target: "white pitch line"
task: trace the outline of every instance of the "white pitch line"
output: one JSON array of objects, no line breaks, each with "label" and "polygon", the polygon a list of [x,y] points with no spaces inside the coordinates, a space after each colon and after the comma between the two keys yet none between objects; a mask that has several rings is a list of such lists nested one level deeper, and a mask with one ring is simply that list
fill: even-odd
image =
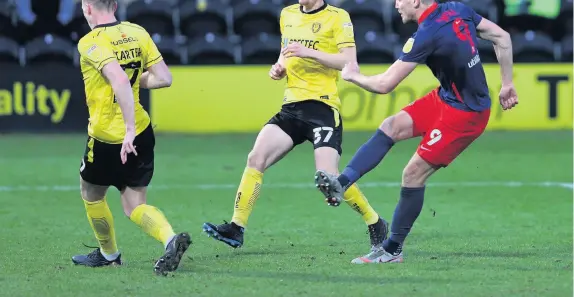
[{"label": "white pitch line", "polygon": [[[505,182],[489,181],[484,181],[480,182],[434,182],[427,184],[427,187],[476,187],[480,188],[489,187],[508,187],[512,188],[529,187],[542,187],[574,189],[574,183],[558,182],[529,182],[509,181]],[[234,189],[239,185],[235,184],[200,184],[196,185],[174,184],[155,184],[150,186],[150,190],[190,189],[205,190],[211,190]],[[67,185],[69,186],[0,186],[0,192],[22,192],[27,191],[35,192],[58,191],[62,192],[69,191],[79,191],[79,186]],[[312,183],[269,183],[262,186],[268,188],[301,189],[314,187]],[[400,183],[396,182],[367,182],[358,184],[362,188],[387,188],[400,187]]]}]

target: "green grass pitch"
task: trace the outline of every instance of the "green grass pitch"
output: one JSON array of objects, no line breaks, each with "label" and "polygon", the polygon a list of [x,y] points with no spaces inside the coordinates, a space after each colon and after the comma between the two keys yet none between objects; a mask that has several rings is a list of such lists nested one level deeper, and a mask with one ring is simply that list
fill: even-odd
[{"label": "green grass pitch", "polygon": [[[302,145],[266,173],[262,193],[251,217],[244,247],[234,250],[201,234],[201,224],[206,221],[218,223],[231,217],[236,188],[255,135],[182,136],[162,135],[157,138],[156,174],[149,193],[149,203],[161,208],[177,231],[190,231],[194,243],[176,273],[167,277],[154,276],[153,261],[162,254],[162,246],[144,234],[122,214],[117,190],[110,190],[108,197],[115,217],[116,233],[126,266],[95,269],[72,266],[70,256],[91,251],[81,244],[96,245],[77,188],[79,167],[85,139],[84,135],[0,136],[0,287],[2,296],[374,296],[466,296],[572,296],[572,131],[556,132],[487,132],[449,167],[432,177],[427,190],[424,209],[406,243],[404,264],[352,266],[349,260],[368,251],[366,227],[358,215],[345,205],[335,209],[326,206],[320,193],[313,188],[314,163],[311,144]],[[372,204],[385,217],[390,219],[398,199],[401,170],[416,148],[416,141],[409,141],[395,146],[382,164],[359,183]],[[342,168],[370,133],[346,133]]]}]

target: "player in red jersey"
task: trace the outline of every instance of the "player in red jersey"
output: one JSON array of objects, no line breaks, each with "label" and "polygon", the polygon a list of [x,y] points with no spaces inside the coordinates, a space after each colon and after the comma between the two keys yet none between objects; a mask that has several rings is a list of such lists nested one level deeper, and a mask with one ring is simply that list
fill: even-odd
[{"label": "player in red jersey", "polygon": [[396,0],[395,6],[401,15],[403,22],[418,21],[418,30],[404,45],[402,55],[385,73],[373,76],[361,75],[357,63],[348,63],[341,72],[343,78],[373,93],[388,94],[420,64],[426,64],[440,82],[439,87],[406,107],[398,113],[384,120],[371,139],[360,148],[342,174],[337,177],[318,170],[315,176],[317,186],[329,201],[341,201],[344,190],[379,164],[386,154],[396,142],[420,136],[422,140],[416,152],[403,170],[401,196],[395,211],[391,227],[391,236],[380,245],[372,248],[371,252],[352,261],[356,264],[398,262],[403,262],[402,246],[422,208],[426,181],[433,173],[449,164],[484,132],[489,119],[491,103],[485,75],[477,47],[477,36],[493,42],[498,61],[501,66],[502,84],[499,99],[504,111],[512,108],[519,102],[512,79],[512,46],[509,34],[495,24],[479,15],[464,4],[457,2],[437,3],[433,0]]}]

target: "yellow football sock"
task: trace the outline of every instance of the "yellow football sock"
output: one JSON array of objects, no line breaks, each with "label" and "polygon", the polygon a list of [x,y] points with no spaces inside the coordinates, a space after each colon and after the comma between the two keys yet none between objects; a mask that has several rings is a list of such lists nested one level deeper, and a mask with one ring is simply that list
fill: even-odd
[{"label": "yellow football sock", "polygon": [[379,218],[379,216],[376,212],[370,205],[368,201],[355,183],[344,193],[344,199],[347,204],[361,215],[367,225],[373,224],[377,222]]},{"label": "yellow football sock", "polygon": [[84,201],[86,211],[89,222],[99,243],[102,254],[107,255],[114,255],[118,252],[114,228],[114,222],[112,214],[105,198],[101,200],[93,202]]},{"label": "yellow football sock", "polygon": [[144,232],[161,242],[166,246],[169,242],[175,235],[171,225],[169,223],[166,218],[160,210],[153,206],[145,204],[141,204],[135,208],[132,212],[129,219],[142,228]]},{"label": "yellow football sock", "polygon": [[234,213],[232,218],[232,222],[240,226],[246,228],[249,216],[257,199],[259,196],[262,183],[263,174],[257,170],[252,168],[246,167],[243,174],[236,196],[234,208]]}]

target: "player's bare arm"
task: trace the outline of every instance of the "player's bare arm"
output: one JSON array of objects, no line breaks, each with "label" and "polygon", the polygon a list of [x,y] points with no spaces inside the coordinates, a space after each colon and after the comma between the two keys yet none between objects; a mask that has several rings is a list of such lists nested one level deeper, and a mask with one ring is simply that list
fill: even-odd
[{"label": "player's bare arm", "polygon": [[164,61],[161,61],[149,67],[147,71],[143,73],[140,79],[140,87],[146,89],[158,89],[163,88],[170,87],[172,83],[172,75],[168,67]]},{"label": "player's bare arm", "polygon": [[277,62],[273,65],[272,66],[269,72],[269,76],[273,79],[275,80],[279,80],[283,79],[286,75],[285,61],[285,57],[281,54],[280,54]]},{"label": "player's bare arm", "polygon": [[101,71],[111,85],[123,115],[127,131],[135,131],[134,101],[133,93],[128,76],[123,70],[116,60],[105,65]]},{"label": "player's bare arm", "polygon": [[126,133],[121,152],[121,157],[124,164],[127,160],[127,154],[132,153],[137,154],[133,145],[136,134],[135,121],[134,97],[132,88],[128,77],[117,61],[112,61],[103,67],[102,72],[110,84],[113,90],[121,110],[126,128]]},{"label": "player's bare arm", "polygon": [[315,60],[321,64],[325,66],[333,69],[342,70],[344,66],[348,63],[357,61],[356,54],[356,47],[346,47],[340,49],[339,53],[331,54],[316,50],[306,47],[299,43],[292,43],[282,49],[282,54],[287,58],[292,57],[309,58]]},{"label": "player's bare arm", "polygon": [[359,86],[362,88],[374,93],[383,94],[387,94],[393,91],[399,83],[403,81],[417,66],[417,63],[400,61],[402,60],[397,60],[388,70],[381,74],[372,76],[368,76],[361,74],[357,63],[353,62],[346,64],[342,71],[342,77],[343,79]]},{"label": "player's bare arm", "polygon": [[509,33],[504,30],[496,24],[487,19],[483,18],[477,27],[477,31],[480,38],[491,41],[493,44],[496,55],[501,68],[502,86],[499,96],[500,103],[505,111],[512,108],[518,103],[518,97],[513,82],[513,52],[511,39]]},{"label": "player's bare arm", "polygon": [[510,34],[494,23],[485,18],[484,17],[477,27],[477,30],[480,38],[487,40],[492,42],[495,50],[496,55],[501,67],[502,80],[503,84],[512,84],[512,75],[513,61],[512,46]]}]

